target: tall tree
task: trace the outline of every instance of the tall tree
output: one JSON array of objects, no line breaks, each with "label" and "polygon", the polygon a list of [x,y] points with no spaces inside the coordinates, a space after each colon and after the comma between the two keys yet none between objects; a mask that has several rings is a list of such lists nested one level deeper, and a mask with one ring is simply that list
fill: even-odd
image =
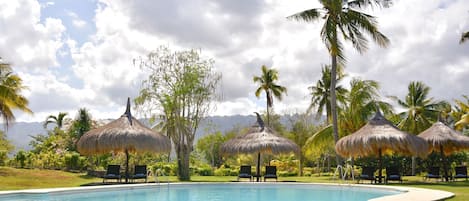
[{"label": "tall tree", "polygon": [[456,130],[464,131],[469,129],[469,97],[464,95],[463,98],[466,100],[455,100],[456,105],[451,113],[451,117],[455,120],[454,125]]},{"label": "tall tree", "polygon": [[388,103],[381,101],[378,90],[379,90],[379,85],[377,81],[371,80],[362,80],[355,78],[350,81],[350,90],[345,94],[346,102],[341,110],[339,114],[341,121],[339,121],[340,129],[343,136],[351,134],[355,132],[365,125],[368,120],[376,113],[378,108],[382,110],[386,114],[390,114],[392,111],[392,106]]},{"label": "tall tree", "polygon": [[460,44],[461,44],[468,40],[469,38],[469,32],[466,32],[461,35]]},{"label": "tall tree", "polygon": [[299,160],[299,176],[303,176],[303,168],[305,157],[305,147],[306,141],[310,136],[311,138],[312,134],[316,132],[317,128],[313,125],[308,117],[310,116],[306,114],[299,114],[297,115],[292,115],[290,119],[289,117],[290,124],[293,126],[287,134],[287,137],[294,142],[300,147]]},{"label": "tall tree", "polygon": [[46,128],[47,128],[48,124],[52,124],[51,123],[56,125],[56,128],[60,129],[62,128],[64,124],[65,118],[68,114],[67,112],[59,112],[59,114],[57,116],[51,115],[48,116],[43,124],[43,127]]},{"label": "tall tree", "polygon": [[155,51],[150,53],[146,59],[140,61],[140,65],[143,69],[148,70],[149,76],[143,83],[139,96],[135,101],[138,106],[145,107],[147,112],[151,113],[152,116],[159,116],[154,113],[160,112],[164,112],[167,135],[170,135],[176,150],[178,169],[178,178],[183,181],[190,180],[189,158],[193,148],[195,134],[199,126],[200,121],[206,116],[211,108],[211,103],[216,97],[216,91],[221,75],[214,72],[213,60],[209,59],[205,59],[200,56],[200,51],[196,50],[173,52],[165,47],[161,47]]},{"label": "tall tree", "polygon": [[0,166],[1,166],[5,165],[5,161],[8,157],[8,153],[9,155],[11,151],[14,150],[14,146],[11,143],[7,138],[7,137],[4,132],[0,130]]},{"label": "tall tree", "polygon": [[278,79],[278,72],[277,70],[272,68],[267,68],[264,64],[261,68],[262,72],[261,76],[255,76],[254,75],[253,80],[255,83],[259,83],[259,87],[256,89],[255,93],[256,97],[260,97],[262,91],[264,91],[266,96],[267,121],[267,125],[271,126],[270,125],[270,111],[273,106],[273,97],[277,98],[278,100],[282,100],[282,95],[287,92],[287,91],[286,87],[281,86],[275,83]]},{"label": "tall tree", "polygon": [[72,122],[70,129],[70,134],[74,139],[78,140],[83,135],[94,127],[96,123],[92,120],[92,116],[91,115],[86,108],[80,108],[75,118]]},{"label": "tall tree", "polygon": [[427,97],[431,88],[427,86],[422,82],[414,81],[409,84],[408,89],[408,93],[403,100],[393,96],[391,98],[397,102],[399,106],[403,107],[405,110],[399,114],[402,120],[399,122],[398,127],[410,133],[414,134],[418,134],[424,130],[430,127],[438,118],[440,111],[441,106],[447,102],[441,101],[434,101],[433,98]]},{"label": "tall tree", "polygon": [[[327,124],[332,123],[331,104],[330,91],[331,79],[331,67],[328,65],[324,65],[322,69],[321,79],[317,81],[316,86],[311,86],[307,88],[310,90],[311,102],[307,110],[308,114],[314,109],[312,108],[317,108],[316,113],[316,117],[317,119],[321,117],[325,108],[326,112],[326,120]],[[336,85],[336,96],[338,101],[343,104],[345,101],[345,93],[348,91],[340,85]],[[343,68],[339,65],[337,69],[337,82],[339,82],[346,76],[343,72]]]},{"label": "tall tree", "polygon": [[[389,1],[369,0],[359,0],[350,2],[342,0],[318,0],[323,7],[310,9],[300,12],[288,17],[290,19],[294,19],[300,21],[312,22],[323,19],[325,21],[321,30],[320,35],[328,50],[331,57],[331,84],[330,89],[331,95],[331,108],[333,131],[334,140],[336,143],[339,139],[337,116],[336,88],[337,74],[337,67],[338,63],[345,64],[345,56],[343,52],[344,48],[340,36],[346,41],[350,41],[355,49],[360,53],[364,53],[368,47],[368,39],[364,36],[363,32],[371,36],[372,40],[376,42],[379,46],[386,47],[389,42],[387,37],[378,31],[376,18],[372,16],[358,11],[353,8],[365,7],[373,4],[386,6]],[[337,154],[336,160],[339,165],[341,160]]]},{"label": "tall tree", "polygon": [[22,111],[28,113],[32,114],[32,111],[28,107],[29,100],[21,94],[22,90],[27,89],[23,84],[22,79],[17,75],[13,74],[11,67],[9,63],[4,63],[0,56],[0,114],[7,129],[11,122],[15,120],[15,117],[13,113],[14,109]]},{"label": "tall tree", "polygon": [[[403,130],[416,135],[420,133],[431,126],[433,122],[437,121],[440,111],[438,110],[448,103],[441,101],[437,102],[427,96],[429,95],[430,87],[426,86],[423,82],[414,81],[409,84],[408,89],[408,93],[403,100],[393,96],[390,97],[397,102],[399,106],[403,107],[406,110],[398,114],[401,120],[398,124],[398,127]],[[415,175],[415,157],[412,157],[412,175]]]}]

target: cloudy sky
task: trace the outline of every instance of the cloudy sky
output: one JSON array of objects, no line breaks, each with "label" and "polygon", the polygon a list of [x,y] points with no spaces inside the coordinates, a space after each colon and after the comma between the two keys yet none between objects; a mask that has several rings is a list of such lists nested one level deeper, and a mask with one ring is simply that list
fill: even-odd
[{"label": "cloudy sky", "polygon": [[[20,75],[29,89],[24,92],[35,115],[16,113],[17,121],[43,121],[47,115],[68,112],[73,117],[79,108],[86,107],[95,118],[117,118],[124,110],[124,105],[127,97],[137,97],[142,80],[147,77],[131,60],[144,56],[163,44],[173,49],[201,48],[204,56],[215,59],[215,69],[223,74],[221,90],[223,97],[211,115],[251,114],[264,108],[264,98],[258,100],[253,94],[256,86],[252,81],[253,75],[259,75],[261,64],[273,67],[279,71],[279,84],[288,87],[288,94],[282,102],[275,101],[275,112],[305,111],[310,99],[307,87],[319,80],[321,66],[330,62],[328,54],[319,37],[321,22],[308,24],[285,19],[290,15],[308,8],[319,7],[315,0],[284,1],[278,0],[155,0],[151,1],[143,0],[130,1],[124,0],[61,0],[57,1],[39,0],[0,0],[0,58],[12,64],[14,71]],[[396,0],[391,8],[365,11],[378,17],[379,28],[392,42],[386,50],[373,45],[361,56],[348,45],[345,52],[348,62],[345,71],[352,77],[377,80],[381,85],[381,96],[395,95],[402,98],[405,94],[410,81],[422,81],[431,87],[430,96],[444,100],[460,99],[463,94],[469,95],[469,43],[460,45],[458,41],[462,32],[469,30],[469,8],[466,0]]]}]

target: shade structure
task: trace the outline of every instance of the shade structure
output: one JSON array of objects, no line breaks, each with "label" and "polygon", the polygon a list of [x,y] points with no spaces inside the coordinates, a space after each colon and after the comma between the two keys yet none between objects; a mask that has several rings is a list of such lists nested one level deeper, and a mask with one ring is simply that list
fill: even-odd
[{"label": "shade structure", "polygon": [[382,114],[378,111],[372,119],[365,125],[353,134],[341,138],[336,144],[335,149],[338,154],[344,157],[351,157],[364,156],[377,155],[379,160],[379,182],[381,182],[382,176],[382,154],[397,153],[407,155],[425,157],[429,152],[427,143],[422,139],[414,135],[412,135],[400,130],[382,116]]},{"label": "shade structure", "polygon": [[[260,154],[263,153],[275,154],[292,152],[299,153],[300,149],[295,143],[290,140],[280,136],[273,130],[269,127],[265,127],[263,122],[258,113],[256,113],[258,122],[259,125],[253,126],[248,130],[246,134],[239,135],[236,137],[224,143],[220,148],[222,153],[229,154],[238,154],[243,153],[247,154],[252,153],[257,153],[258,157],[256,172],[260,176]],[[259,181],[259,177],[257,177],[257,181]]]},{"label": "shade structure", "polygon": [[443,166],[445,179],[448,181],[449,180],[447,167],[446,156],[458,151],[469,149],[469,137],[465,136],[462,134],[452,129],[441,122],[436,122],[429,128],[425,130],[421,133],[418,136],[425,140],[428,144],[431,151],[439,152],[443,160]]},{"label": "shade structure", "polygon": [[130,108],[130,98],[128,98],[126,112],[119,118],[103,126],[89,131],[82,136],[77,143],[77,148],[80,153],[86,155],[110,153],[111,151],[116,152],[124,152],[126,155],[126,183],[128,180],[128,164],[129,152],[153,152],[157,153],[164,152],[169,152],[171,148],[171,144],[169,138],[158,133],[148,128],[131,115]]}]

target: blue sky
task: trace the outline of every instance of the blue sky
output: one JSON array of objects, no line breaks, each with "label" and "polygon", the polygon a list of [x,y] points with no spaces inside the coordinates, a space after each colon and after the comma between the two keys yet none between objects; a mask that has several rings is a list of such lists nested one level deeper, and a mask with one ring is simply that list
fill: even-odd
[{"label": "blue sky", "polygon": [[[319,36],[321,22],[309,24],[287,20],[286,16],[318,5],[317,1],[301,0],[292,2],[264,0],[176,0],[172,1],[158,0],[151,1],[101,0],[67,0],[53,1],[19,0],[15,1],[0,1],[0,56],[12,65],[28,87],[24,94],[29,99],[34,115],[16,114],[18,121],[42,121],[49,115],[67,111],[72,118],[80,107],[89,109],[94,118],[116,118],[123,112],[127,97],[136,97],[146,73],[132,63],[133,59],[144,56],[161,45],[166,45],[173,49],[183,49],[200,48],[204,56],[214,59],[216,70],[223,73],[221,89],[224,99],[217,101],[217,107],[209,114],[214,115],[250,114],[265,109],[264,98],[258,99],[254,96],[255,85],[252,81],[252,76],[261,74],[260,67],[264,64],[279,70],[279,84],[287,86],[288,94],[282,101],[275,101],[275,112],[280,113],[304,112],[308,106],[310,98],[308,88],[319,79],[322,65],[330,63],[328,54]],[[418,0],[410,1],[398,0],[389,8],[364,11],[377,17],[380,29],[392,42],[386,50],[371,43],[368,52],[360,55],[348,43],[345,48],[347,59],[346,73],[350,76],[341,84],[347,87],[353,77],[376,80],[381,84],[380,94],[384,97],[394,95],[403,99],[410,81],[422,81],[431,88],[430,96],[438,100],[453,100],[469,94],[466,82],[469,75],[469,44],[460,45],[458,41],[462,32],[469,30],[469,14],[466,0]]]}]

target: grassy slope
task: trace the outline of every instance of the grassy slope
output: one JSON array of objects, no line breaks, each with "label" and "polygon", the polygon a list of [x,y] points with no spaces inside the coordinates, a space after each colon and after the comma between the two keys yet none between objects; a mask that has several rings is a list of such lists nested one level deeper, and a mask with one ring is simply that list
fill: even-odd
[{"label": "grassy slope", "polygon": [[[89,177],[82,174],[51,170],[41,170],[19,169],[4,167],[0,167],[0,190],[11,190],[24,189],[43,188],[66,187],[74,187],[102,181],[101,179]],[[431,181],[424,183],[422,177],[404,177],[405,181],[403,184],[393,183],[388,185],[405,186],[434,189],[443,190],[455,193],[456,197],[450,199],[450,201],[465,201],[469,200],[469,182],[461,180],[461,181],[448,183]],[[314,183],[355,183],[357,182],[348,181],[332,180],[330,176],[315,176],[311,177],[280,177],[278,181],[316,182]],[[231,176],[224,177],[212,176],[192,176],[191,178],[193,182],[222,182],[235,181],[237,177]],[[168,181],[173,182],[177,181],[177,177],[162,177],[158,179],[162,182]],[[152,177],[149,181],[155,181]]]}]

